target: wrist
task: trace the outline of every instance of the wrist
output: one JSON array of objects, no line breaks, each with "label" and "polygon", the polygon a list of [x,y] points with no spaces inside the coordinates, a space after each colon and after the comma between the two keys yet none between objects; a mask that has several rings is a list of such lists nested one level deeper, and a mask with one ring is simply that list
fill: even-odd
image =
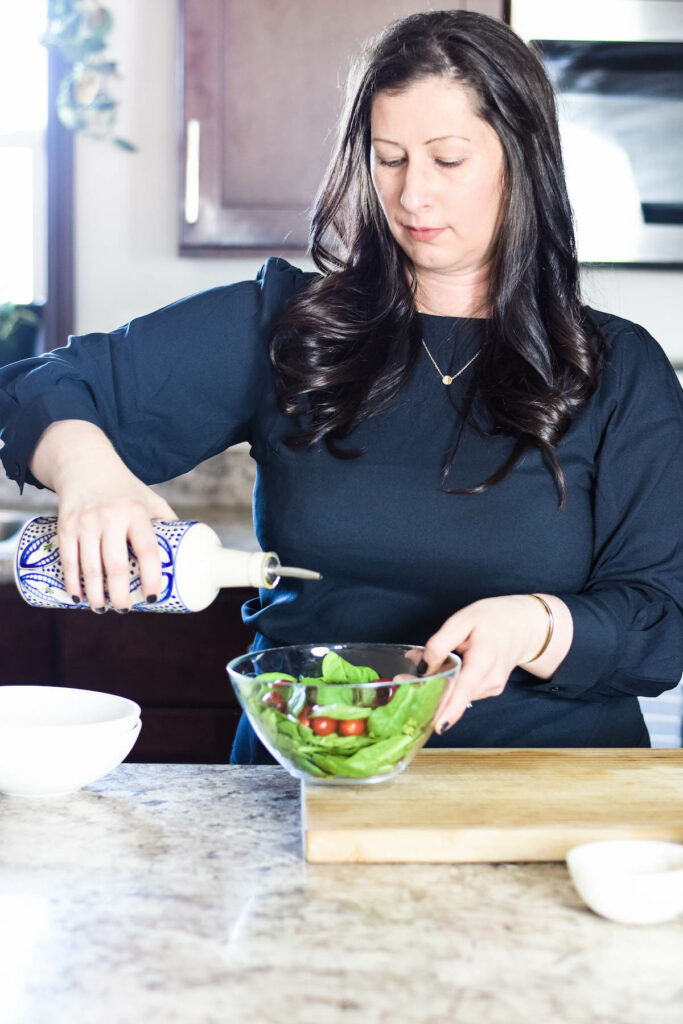
[{"label": "wrist", "polygon": [[519,594],[512,597],[517,603],[519,612],[518,647],[516,662],[517,666],[525,666],[535,660],[547,640],[549,617],[543,605],[529,594]]},{"label": "wrist", "polygon": [[[552,677],[565,658],[571,646],[573,638],[573,622],[570,610],[563,600],[555,595],[535,591],[535,596],[523,595],[526,603],[537,607],[536,618],[536,631],[532,636],[537,645],[532,651],[531,635],[528,636],[529,646],[527,661],[519,661],[519,668],[540,679],[548,679]],[[554,624],[548,644],[541,654],[540,651],[548,634],[549,617],[544,608],[535,597],[541,597],[549,607],[552,613]]]},{"label": "wrist", "polygon": [[111,467],[112,460],[120,461],[115,449],[106,435],[99,427],[86,421],[71,420],[54,423],[46,430],[34,455],[35,468],[43,468],[43,474],[52,476],[50,485],[58,494],[75,476],[81,478],[88,465],[98,470],[107,466]]},{"label": "wrist", "polygon": [[529,593],[528,597],[539,604],[545,613],[546,621],[546,632],[542,643],[534,655],[527,660],[527,664],[537,661],[549,648],[553,638],[555,623],[553,611],[548,601],[541,595],[534,593]]}]

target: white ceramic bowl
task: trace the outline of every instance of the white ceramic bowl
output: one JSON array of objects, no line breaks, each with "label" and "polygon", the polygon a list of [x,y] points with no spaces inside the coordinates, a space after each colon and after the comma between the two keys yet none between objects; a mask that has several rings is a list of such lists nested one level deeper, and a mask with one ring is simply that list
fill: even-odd
[{"label": "white ceramic bowl", "polygon": [[1,685],[0,690],[0,728],[47,728],[51,730],[64,729],[95,729],[100,735],[110,731],[121,732],[131,728],[140,717],[141,709],[137,703],[125,697],[102,692],[58,686],[36,685]]},{"label": "white ceramic bowl", "polygon": [[652,924],[668,920],[683,912],[683,845],[671,842],[635,839],[593,842],[575,847],[568,852],[566,859],[571,878],[580,896],[589,907],[601,916],[620,923]]},{"label": "white ceramic bowl", "polygon": [[0,686],[0,791],[10,795],[31,796],[61,795],[73,792],[105,775],[123,761],[137,740],[141,726],[139,705],[125,698],[93,691],[44,686]]}]

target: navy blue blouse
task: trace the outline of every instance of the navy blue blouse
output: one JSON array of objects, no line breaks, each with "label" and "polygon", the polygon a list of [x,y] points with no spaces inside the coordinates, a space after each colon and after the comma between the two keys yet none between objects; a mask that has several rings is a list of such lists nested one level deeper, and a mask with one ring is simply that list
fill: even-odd
[{"label": "navy blue blouse", "polygon": [[[248,441],[257,466],[254,507],[256,533],[263,550],[276,550],[284,562],[320,570],[323,582],[285,581],[244,604],[243,619],[255,629],[254,647],[367,640],[423,644],[454,611],[482,597],[537,591],[556,594],[570,607],[575,637],[568,655],[550,680],[539,680],[517,668],[502,695],[479,702],[434,744],[453,746],[630,746],[648,743],[636,696],[653,696],[677,684],[683,670],[683,546],[681,538],[683,479],[683,399],[680,384],[663,350],[641,326],[591,310],[611,354],[598,390],[557,447],[569,497],[560,511],[554,479],[537,451],[530,451],[502,482],[479,495],[453,495],[447,489],[476,484],[501,465],[513,442],[509,437],[486,438],[467,428],[455,464],[444,482],[441,471],[458,431],[458,414],[470,371],[445,388],[426,354],[392,405],[359,426],[342,445],[367,449],[358,460],[335,460],[322,444],[309,451],[293,452],[283,441],[299,423],[277,410],[266,341],[269,324],[284,302],[314,278],[280,259],[269,259],[255,280],[214,288],[184,299],[108,333],[83,335],[45,356],[13,364],[0,371],[1,457],[10,479],[36,484],[27,467],[41,432],[56,419],[79,418],[101,425],[130,469],[147,484],[171,479],[237,442]],[[424,337],[442,371],[454,373],[477,351],[482,321],[423,315]],[[232,759],[243,763],[269,759],[243,720]]]}]

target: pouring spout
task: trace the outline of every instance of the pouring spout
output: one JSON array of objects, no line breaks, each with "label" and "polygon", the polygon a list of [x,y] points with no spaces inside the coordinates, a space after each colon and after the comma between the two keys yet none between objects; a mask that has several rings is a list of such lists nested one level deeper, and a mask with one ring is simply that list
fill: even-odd
[{"label": "pouring spout", "polygon": [[318,572],[301,568],[283,566],[279,565],[274,571],[281,577],[287,577],[298,578],[308,580],[322,580],[322,575]]}]

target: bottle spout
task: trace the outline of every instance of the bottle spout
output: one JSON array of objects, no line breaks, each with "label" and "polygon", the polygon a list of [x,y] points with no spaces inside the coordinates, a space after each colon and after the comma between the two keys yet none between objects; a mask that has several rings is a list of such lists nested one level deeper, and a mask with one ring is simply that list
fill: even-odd
[{"label": "bottle spout", "polygon": [[263,573],[266,585],[272,588],[276,586],[280,578],[286,577],[313,581],[322,579],[322,575],[315,571],[297,567],[282,566],[276,554],[271,552],[266,555],[266,563],[263,568]]},{"label": "bottle spout", "polygon": [[318,572],[301,568],[282,566],[281,565],[277,567],[276,572],[280,577],[287,577],[298,578],[308,580],[322,580],[322,575]]}]

